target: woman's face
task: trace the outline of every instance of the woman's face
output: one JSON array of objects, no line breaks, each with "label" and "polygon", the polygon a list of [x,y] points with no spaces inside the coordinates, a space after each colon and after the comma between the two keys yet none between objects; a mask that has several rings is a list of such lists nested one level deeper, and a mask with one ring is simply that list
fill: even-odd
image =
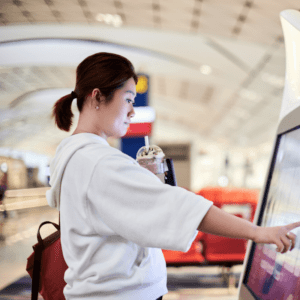
[{"label": "woman's face", "polygon": [[135,114],[133,106],[136,93],[136,85],[134,79],[130,78],[126,82],[122,88],[116,90],[113,97],[109,103],[100,105],[99,110],[101,120],[102,134],[101,134],[104,138],[111,137],[119,138],[125,135],[130,124],[130,120]]}]

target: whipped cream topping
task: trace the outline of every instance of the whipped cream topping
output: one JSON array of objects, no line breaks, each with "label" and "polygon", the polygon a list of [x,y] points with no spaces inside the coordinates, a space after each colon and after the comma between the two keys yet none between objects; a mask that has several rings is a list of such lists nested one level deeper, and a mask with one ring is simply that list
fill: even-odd
[{"label": "whipped cream topping", "polygon": [[136,158],[138,160],[143,159],[164,158],[165,156],[162,150],[159,146],[154,145],[150,145],[148,148],[145,146],[141,147],[137,153]]}]

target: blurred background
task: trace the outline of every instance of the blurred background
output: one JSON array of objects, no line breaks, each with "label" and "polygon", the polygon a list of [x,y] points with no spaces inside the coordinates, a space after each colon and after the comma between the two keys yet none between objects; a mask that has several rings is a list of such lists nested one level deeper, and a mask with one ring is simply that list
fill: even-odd
[{"label": "blurred background", "polygon": [[[92,53],[103,51],[119,53],[129,58],[133,63],[137,72],[147,74],[149,78],[149,105],[155,109],[156,116],[151,137],[152,144],[190,144],[190,181],[186,187],[196,191],[206,185],[227,184],[219,177],[227,175],[228,185],[253,188],[261,187],[268,161],[278,120],[284,83],[285,61],[285,49],[279,17],[279,12],[287,8],[300,9],[297,1],[264,1],[239,0],[207,1],[191,0],[187,1],[129,0],[120,1],[68,0],[61,2],[53,0],[2,0],[0,19],[0,107],[1,111],[0,128],[0,156],[11,165],[8,170],[9,188],[14,189],[47,183],[46,168],[60,141],[70,134],[58,131],[51,118],[51,108],[58,98],[73,90],[75,86],[75,69],[79,62]],[[16,173],[16,169],[27,174],[22,180]]]}]

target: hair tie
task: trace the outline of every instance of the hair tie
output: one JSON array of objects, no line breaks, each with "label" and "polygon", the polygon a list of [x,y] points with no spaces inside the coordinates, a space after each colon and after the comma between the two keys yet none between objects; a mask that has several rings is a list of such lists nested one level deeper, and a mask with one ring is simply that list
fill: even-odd
[{"label": "hair tie", "polygon": [[73,91],[71,93],[72,99],[77,98],[77,94]]}]

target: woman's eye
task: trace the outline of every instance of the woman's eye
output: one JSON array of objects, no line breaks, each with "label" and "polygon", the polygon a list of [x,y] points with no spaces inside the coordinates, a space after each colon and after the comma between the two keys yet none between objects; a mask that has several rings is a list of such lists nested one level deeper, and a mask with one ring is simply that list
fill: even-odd
[{"label": "woman's eye", "polygon": [[130,103],[134,104],[134,101],[130,99],[126,99],[128,103]]}]

